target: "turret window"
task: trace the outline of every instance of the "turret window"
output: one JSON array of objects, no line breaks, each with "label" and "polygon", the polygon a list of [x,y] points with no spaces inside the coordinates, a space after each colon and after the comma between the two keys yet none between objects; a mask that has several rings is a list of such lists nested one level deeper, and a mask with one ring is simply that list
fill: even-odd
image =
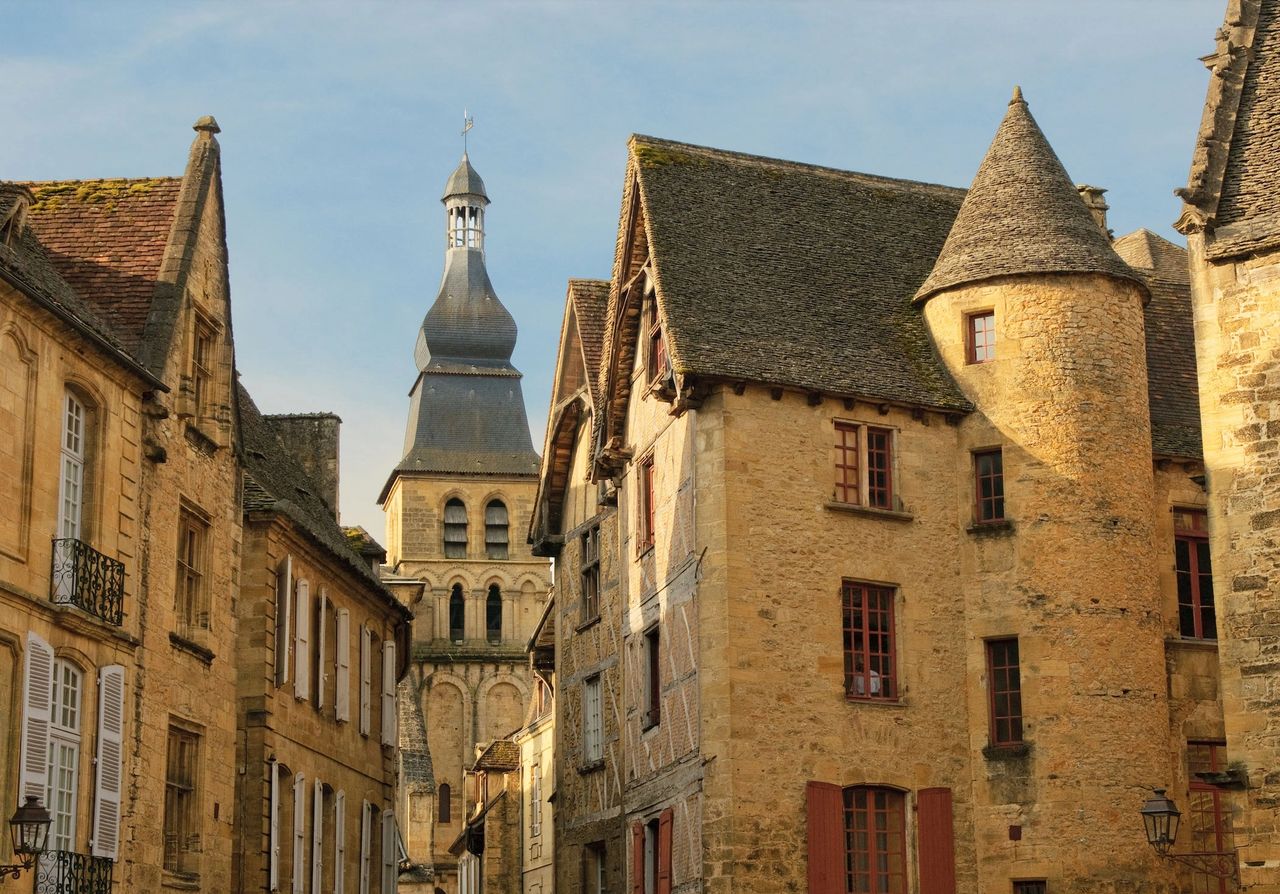
[{"label": "turret window", "polygon": [[466,558],[467,550],[467,513],[465,505],[460,499],[454,498],[446,503],[444,511],[444,550],[446,558]]},{"label": "turret window", "polygon": [[995,359],[996,337],[994,322],[994,311],[983,311],[966,316],[967,362],[972,364],[988,362]]},{"label": "turret window", "polygon": [[486,553],[487,558],[493,560],[505,560],[509,558],[509,521],[507,508],[504,503],[499,500],[494,500],[487,505],[485,511],[485,531]]}]

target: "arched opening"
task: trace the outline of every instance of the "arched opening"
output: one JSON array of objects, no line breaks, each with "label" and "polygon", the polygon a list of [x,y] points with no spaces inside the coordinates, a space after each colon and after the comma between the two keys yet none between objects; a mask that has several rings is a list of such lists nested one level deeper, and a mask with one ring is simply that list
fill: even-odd
[{"label": "arched opening", "polygon": [[444,506],[444,524],[443,543],[446,558],[466,558],[467,550],[467,511],[464,503],[459,498],[452,498]]},{"label": "arched opening", "polygon": [[486,557],[491,560],[505,560],[509,558],[509,520],[507,508],[503,502],[495,499],[486,505],[485,512],[485,531]]},{"label": "arched opening", "polygon": [[502,620],[503,608],[500,588],[496,583],[490,585],[486,602],[486,634],[489,644],[499,644],[502,640]]},{"label": "arched opening", "polygon": [[465,637],[465,603],[461,583],[456,583],[452,586],[449,604],[449,639],[454,642],[461,642]]},{"label": "arched opening", "polygon": [[447,824],[451,822],[451,786],[447,783],[442,783],[438,788],[437,794],[438,816],[438,821],[442,824]]}]

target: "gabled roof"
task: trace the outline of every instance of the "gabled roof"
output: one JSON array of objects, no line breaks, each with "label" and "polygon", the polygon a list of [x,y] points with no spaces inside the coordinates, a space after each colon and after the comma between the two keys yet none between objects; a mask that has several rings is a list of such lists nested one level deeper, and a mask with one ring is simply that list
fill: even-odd
[{"label": "gabled roof", "polygon": [[569,283],[569,300],[573,307],[588,380],[588,388],[593,394],[597,383],[606,326],[606,311],[610,287],[609,280],[571,279]]},{"label": "gabled roof", "polygon": [[497,739],[488,744],[477,758],[473,766],[474,770],[494,770],[502,772],[509,772],[520,767],[520,749],[517,743],[509,739]]},{"label": "gabled roof", "polygon": [[[971,408],[935,355],[919,313],[909,301],[930,270],[964,196],[963,190],[748,155],[634,135],[630,142],[629,175],[633,174],[654,270],[659,306],[676,374],[746,381],[959,411]],[[606,366],[622,347],[630,331],[619,332],[619,292],[632,238],[628,232],[632,189],[628,183],[607,317]]]},{"label": "gabled roof", "polygon": [[1142,282],[1114,251],[1030,112],[1020,90],[1016,88],[1008,110],[980,166],[931,273],[914,297],[920,303],[943,289],[1002,276],[1029,273],[1093,273]]},{"label": "gabled roof", "polygon": [[1145,326],[1149,400],[1154,454],[1177,457],[1201,458],[1202,450],[1192,304],[1187,251],[1144,228],[1117,239],[1114,245],[1116,252],[1146,279],[1151,298],[1145,309]]}]

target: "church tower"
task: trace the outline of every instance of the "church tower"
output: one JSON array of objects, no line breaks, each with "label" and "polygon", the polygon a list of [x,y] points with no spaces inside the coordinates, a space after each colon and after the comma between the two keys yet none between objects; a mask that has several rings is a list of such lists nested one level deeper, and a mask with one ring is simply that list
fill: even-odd
[{"label": "church tower", "polygon": [[[536,492],[539,458],[532,445],[518,371],[510,363],[518,328],[491,285],[485,264],[485,213],[490,202],[481,178],[465,154],[444,189],[446,253],[441,286],[416,338],[415,357],[418,373],[412,388],[403,457],[390,475],[379,500],[385,511],[389,574],[383,578],[415,613],[412,669],[399,695],[414,701],[424,717],[435,797],[403,805],[402,819],[411,863],[434,867],[434,882],[424,890],[457,891],[457,859],[448,852],[464,825],[467,809],[463,770],[473,762],[477,745],[510,735],[522,725],[533,685],[524,648],[539,618],[551,584],[548,561],[533,556],[525,541]],[[401,730],[402,740],[421,735],[421,724]],[[405,748],[422,752],[421,742],[401,741]],[[419,780],[418,791],[432,789],[431,780]]]}]

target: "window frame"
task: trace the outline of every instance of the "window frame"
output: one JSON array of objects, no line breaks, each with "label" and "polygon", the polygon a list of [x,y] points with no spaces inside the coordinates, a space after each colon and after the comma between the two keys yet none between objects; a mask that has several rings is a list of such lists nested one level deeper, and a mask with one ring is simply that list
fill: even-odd
[{"label": "window frame", "polygon": [[583,681],[582,695],[583,699],[583,750],[583,765],[589,767],[602,763],[604,753],[603,740],[602,675],[597,673],[587,677]]},{"label": "window frame", "polygon": [[50,709],[47,775],[44,802],[52,818],[48,833],[48,850],[76,851],[76,844],[84,718],[85,673],[78,665],[64,658],[55,658],[53,665],[53,682]]},{"label": "window frame", "polygon": [[217,347],[219,328],[210,316],[199,310],[194,310],[189,372],[191,385],[192,415],[198,421],[210,416],[212,393],[217,383]]},{"label": "window frame", "polygon": [[[1184,639],[1217,642],[1217,603],[1213,585],[1212,568],[1207,521],[1207,511],[1202,508],[1174,507],[1173,512],[1175,584],[1177,595],[1179,635]],[[1193,519],[1203,524],[1192,523],[1189,527],[1180,527],[1179,518]],[[1184,611],[1191,613],[1190,634],[1184,621]],[[1186,568],[1182,568],[1181,553],[1184,543],[1187,557]],[[1183,583],[1184,575],[1187,582],[1186,593],[1190,601],[1184,601]],[[1207,570],[1201,570],[1201,558],[1206,560]],[[1206,629],[1211,623],[1213,635],[1206,635]]]},{"label": "window frame", "polygon": [[208,516],[202,511],[184,501],[179,508],[175,587],[175,612],[180,630],[186,636],[197,630],[207,631],[211,629],[212,608],[210,598],[209,565],[211,526]]},{"label": "window frame", "polygon": [[[448,605],[448,622],[449,628],[448,633],[450,642],[464,642],[466,637],[466,595],[461,582],[455,582],[450,587]],[[456,626],[454,625],[455,617],[455,610],[459,616],[455,619],[461,622]]]},{"label": "window frame", "polygon": [[530,811],[529,834],[531,838],[537,838],[541,836],[542,826],[542,810],[541,763],[535,763],[530,769]]},{"label": "window frame", "polygon": [[655,484],[656,478],[654,456],[651,451],[637,462],[637,506],[638,510],[637,529],[637,552],[642,555],[656,547],[656,488]]},{"label": "window frame", "polygon": [[667,347],[655,292],[650,291],[645,300],[646,364],[646,381],[651,385],[659,382],[666,372],[669,362]]},{"label": "window frame", "polygon": [[[994,307],[964,313],[965,351],[966,365],[979,365],[994,361],[997,357],[996,351],[997,339]],[[979,355],[977,323],[990,319],[989,328],[984,325],[982,333],[983,339],[981,350],[984,356]]]},{"label": "window frame", "polygon": [[452,810],[452,793],[451,786],[447,781],[440,784],[437,790],[437,822],[442,825],[446,825],[452,822],[451,816]]},{"label": "window frame", "polygon": [[1016,879],[1011,881],[1011,888],[1012,894],[1047,894],[1047,880],[1043,879]]},{"label": "window frame", "polygon": [[[1220,787],[1197,779],[1192,749],[1207,748],[1209,761],[1206,769],[1211,772],[1221,772],[1228,769],[1226,743],[1221,740],[1187,740],[1188,806],[1186,821],[1192,851],[1222,853],[1232,851],[1233,837],[1230,806],[1223,801],[1223,791]],[[1211,891],[1215,894],[1225,894],[1232,890],[1227,879],[1214,878],[1206,873],[1195,873],[1194,891]],[[1205,840],[1205,830],[1197,827],[1196,818],[1205,815],[1211,816],[1210,840]],[[1211,807],[1207,811],[1199,806],[1205,797]]]},{"label": "window frame", "polygon": [[[845,578],[841,581],[840,600],[844,663],[844,691],[846,699],[855,702],[899,702],[901,686],[897,671],[896,605],[898,590],[894,585]],[[870,641],[873,634],[887,637],[887,648],[872,651]],[[887,629],[871,629],[871,613],[878,615]],[[852,644],[860,628],[863,646],[856,650]],[[882,606],[873,608],[870,604],[872,595],[882,600]],[[861,628],[853,626],[855,607],[860,616]],[[858,607],[851,603],[855,593],[860,595],[861,603]],[[888,674],[884,669],[887,663]]]},{"label": "window frame", "polygon": [[599,617],[600,561],[599,548],[600,524],[592,524],[580,536],[581,622],[586,622]]},{"label": "window frame", "polygon": [[836,418],[831,421],[836,434],[832,466],[834,474],[832,502],[842,506],[855,506],[874,511],[897,512],[900,501],[897,489],[898,430],[892,426],[875,425],[850,419]]},{"label": "window frame", "polygon": [[[909,844],[906,824],[908,807],[906,792],[893,787],[872,785],[852,785],[842,789],[842,813],[845,850],[845,890],[852,892],[888,891],[903,894],[909,890],[908,861]],[[884,814],[885,848],[876,848],[878,814]],[[865,863],[859,861],[860,850],[854,850],[860,839],[868,844]],[[896,835],[899,846],[895,852],[889,846],[889,836]],[[865,797],[866,804],[859,809],[857,802],[859,794]],[[882,796],[885,805],[882,809],[874,801]],[[865,886],[859,887],[861,875],[867,877]],[[867,873],[856,872],[860,865],[866,866]],[[864,822],[863,826],[858,825],[859,816]]]},{"label": "window frame", "polygon": [[[1020,643],[1018,637],[996,637],[983,640],[987,674],[989,745],[994,748],[1018,747],[1025,744],[1025,728],[1020,669]],[[1011,706],[1005,713],[1000,710],[999,700],[1002,695],[1009,699],[1016,696],[1017,702],[1016,712]],[[1008,735],[1001,735],[1001,723],[1008,723]],[[1012,663],[1007,650],[1011,643],[1013,648]],[[1000,649],[1006,649],[1003,655],[999,654]],[[1005,685],[998,685],[1003,678]]]},{"label": "window frame", "polygon": [[643,632],[644,690],[644,708],[641,725],[642,732],[650,730],[660,725],[661,719],[661,645],[660,623],[655,623]]},{"label": "window frame", "polygon": [[[485,605],[485,622],[486,642],[490,645],[499,645],[503,642],[504,632],[503,614],[505,601],[503,598],[500,585],[495,582],[487,586]],[[495,624],[495,608],[496,610],[496,627]]]},{"label": "window frame", "polygon": [[57,538],[86,541],[85,531],[90,447],[89,443],[91,412],[90,404],[70,387],[64,387],[61,420],[59,431],[59,476],[57,530]]},{"label": "window frame", "polygon": [[606,894],[607,884],[606,841],[600,840],[584,843],[582,851],[582,889],[585,894]]},{"label": "window frame", "polygon": [[[974,493],[974,524],[997,524],[1007,521],[1004,484],[1003,461],[1003,447],[995,447],[971,451],[972,460]],[[985,474],[981,463],[993,457],[997,460],[998,468]],[[983,491],[983,483],[988,480],[993,481],[992,496],[985,497]],[[990,515],[986,508],[990,505]]]},{"label": "window frame", "polygon": [[[198,858],[200,852],[199,803],[200,751],[201,733],[182,725],[171,722],[168,729],[165,774],[165,794],[162,845],[162,866],[166,872],[190,878],[199,877]],[[189,772],[189,779],[174,779],[175,744],[180,752],[183,744],[189,745],[190,750],[186,768]]]},{"label": "window frame", "polygon": [[[469,522],[467,506],[464,500],[457,496],[448,498],[443,507],[441,516],[442,532],[442,547],[445,558],[467,559],[469,549]],[[448,520],[451,508],[460,508],[462,512],[462,518],[461,522]],[[450,533],[455,534],[461,533],[461,539],[450,539]]]},{"label": "window frame", "polygon": [[[485,539],[486,559],[490,561],[506,561],[511,558],[509,534],[510,530],[510,512],[503,500],[495,497],[485,504]],[[490,510],[500,510],[504,521],[498,522],[490,522]],[[495,538],[500,531],[502,540]]]}]

